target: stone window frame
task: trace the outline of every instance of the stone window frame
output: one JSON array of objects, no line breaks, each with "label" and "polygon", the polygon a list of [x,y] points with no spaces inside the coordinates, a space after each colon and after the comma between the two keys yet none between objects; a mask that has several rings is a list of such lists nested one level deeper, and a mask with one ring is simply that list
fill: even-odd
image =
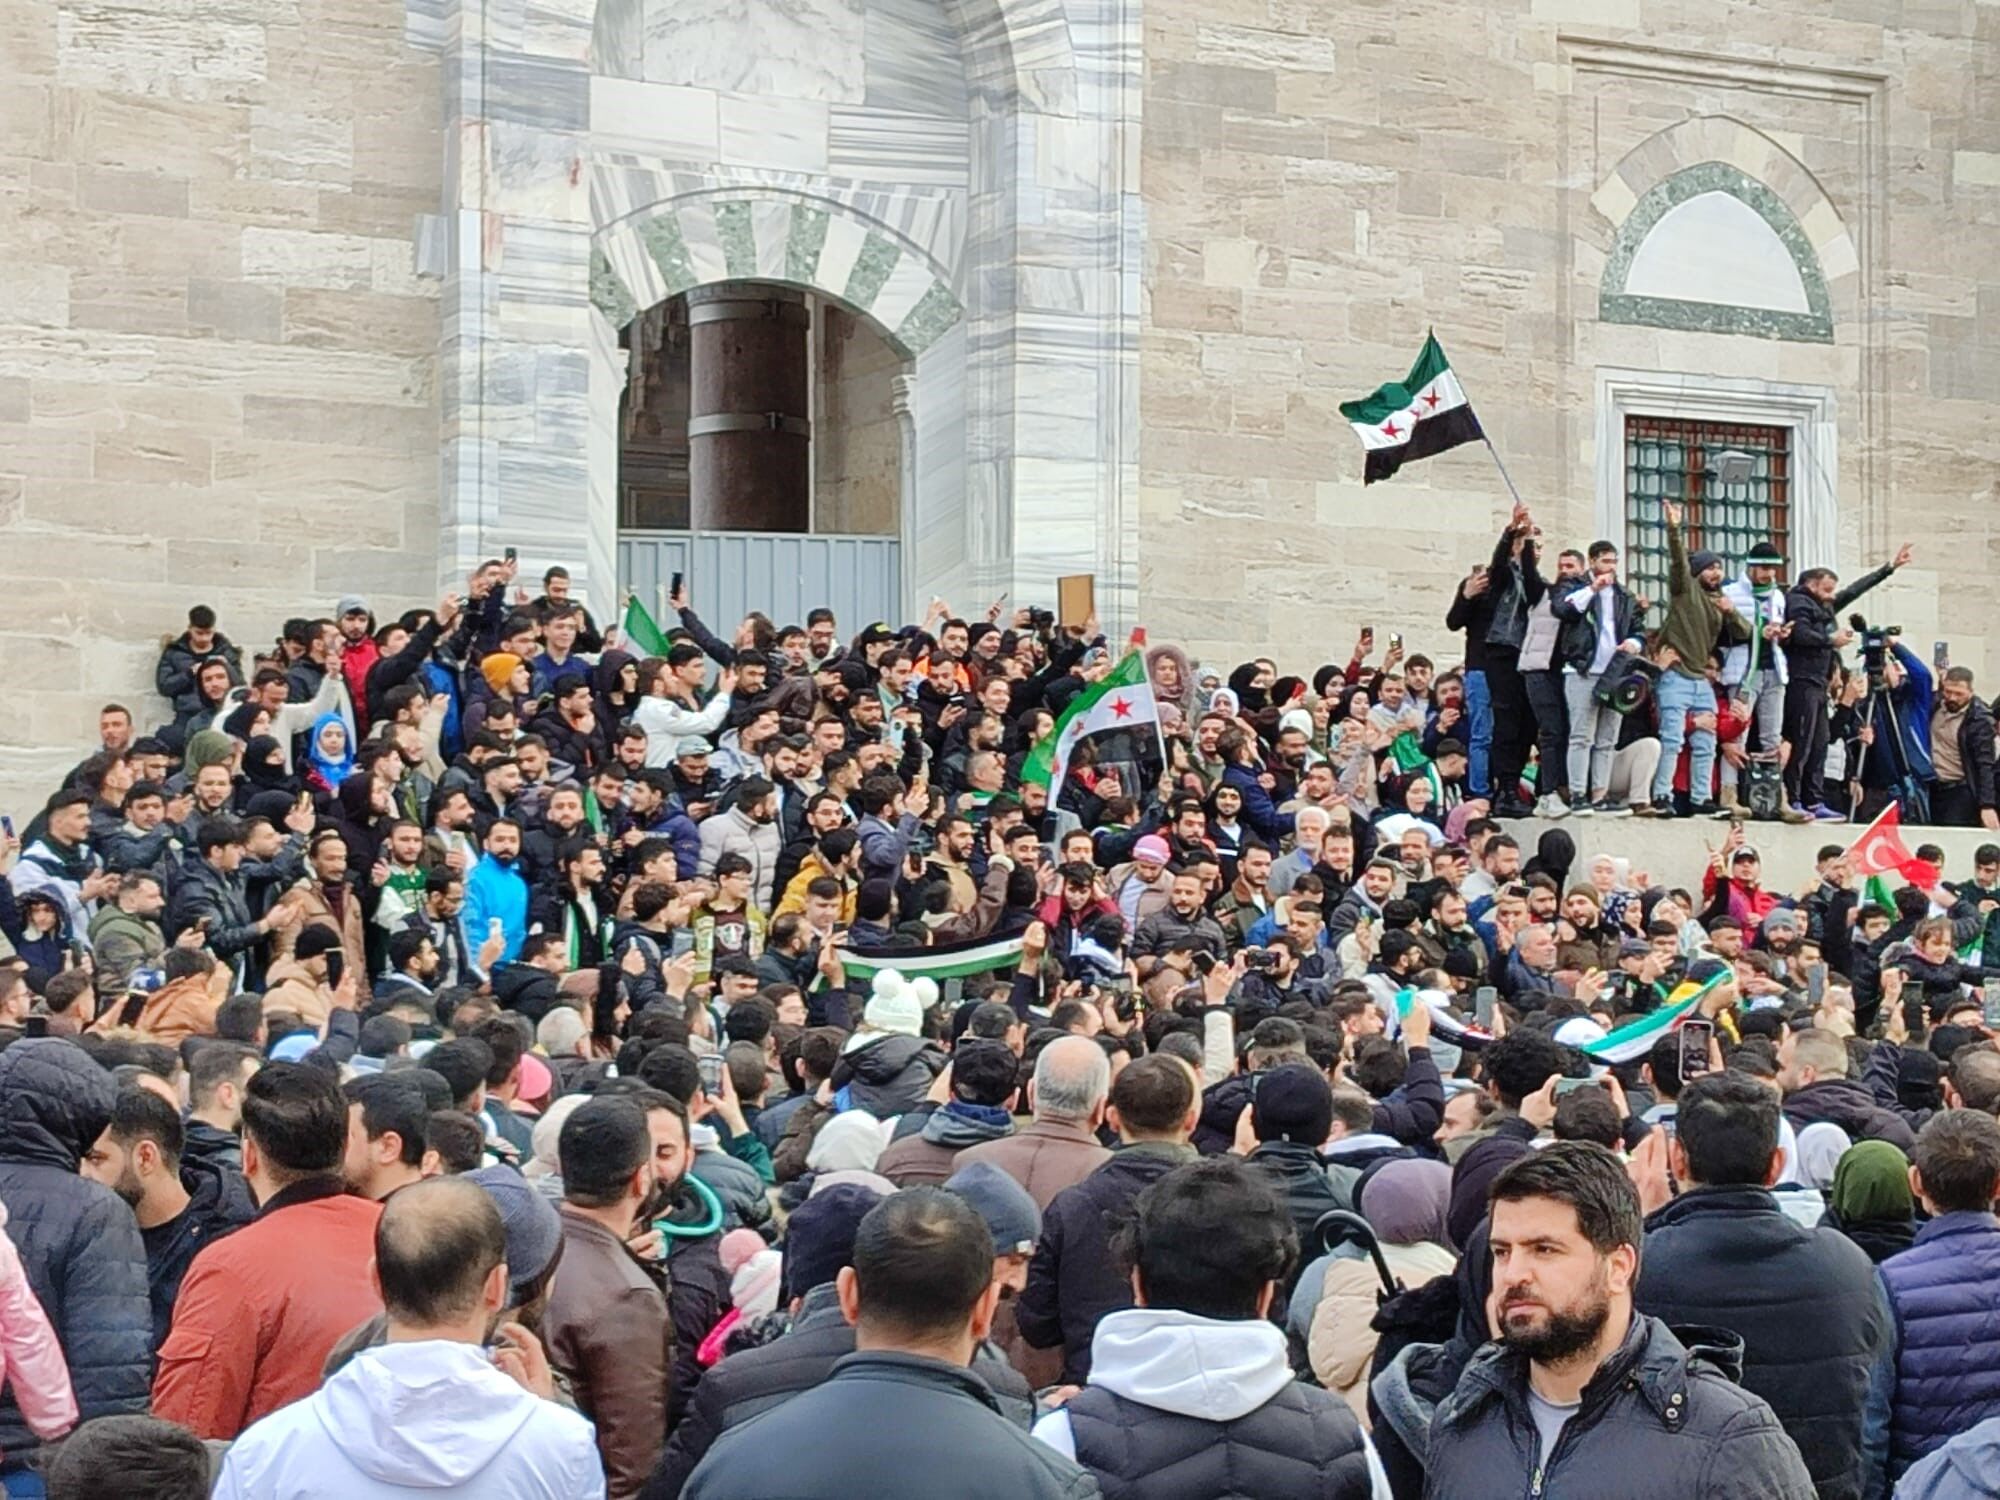
[{"label": "stone window frame", "polygon": [[1625,441],[1626,417],[1638,415],[1790,428],[1792,456],[1790,578],[1809,567],[1839,567],[1838,396],[1831,386],[1724,376],[1600,367],[1596,374],[1595,425],[1595,532],[1626,551]]},{"label": "stone window frame", "polygon": [[[1823,344],[1834,343],[1834,322],[1827,282],[1809,236],[1790,207],[1771,188],[1729,163],[1711,160],[1684,167],[1648,188],[1618,228],[1600,283],[1599,318],[1602,322]],[[1709,192],[1723,192],[1751,209],[1778,236],[1799,276],[1810,309],[1806,313],[1630,294],[1623,289],[1640,247],[1671,209]]]}]

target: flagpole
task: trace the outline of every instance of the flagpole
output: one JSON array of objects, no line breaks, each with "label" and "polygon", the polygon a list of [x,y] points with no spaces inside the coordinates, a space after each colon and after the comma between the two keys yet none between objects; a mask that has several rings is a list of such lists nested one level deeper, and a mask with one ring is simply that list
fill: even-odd
[{"label": "flagpole", "polygon": [[1510,493],[1517,508],[1524,506],[1525,502],[1514,483],[1490,438],[1485,435],[1482,424],[1481,437]]},{"label": "flagpole", "polygon": [[[1524,506],[1525,502],[1514,483],[1490,437],[1486,433],[1482,421],[1480,427],[1481,440],[1487,449],[1517,508]],[[1466,405],[1476,413],[1476,409],[1459,371],[1453,366],[1451,372],[1465,398]],[[1427,339],[1435,341],[1434,328],[1427,331]]]}]

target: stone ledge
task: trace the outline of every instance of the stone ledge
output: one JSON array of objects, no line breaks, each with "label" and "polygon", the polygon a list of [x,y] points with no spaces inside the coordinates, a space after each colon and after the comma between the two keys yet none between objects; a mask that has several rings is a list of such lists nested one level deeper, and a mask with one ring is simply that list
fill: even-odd
[{"label": "stone ledge", "polygon": [[[1538,819],[1508,820],[1502,827],[1521,844],[1523,862],[1536,851],[1541,834],[1557,828],[1569,834],[1578,850],[1571,883],[1587,883],[1588,861],[1599,853],[1631,859],[1633,871],[1649,872],[1654,883],[1696,890],[1711,847],[1719,847],[1729,828],[1720,820],[1570,817],[1558,822]],[[1851,844],[1864,826],[1855,823],[1796,825],[1750,821],[1744,824],[1747,841],[1762,857],[1765,888],[1794,897],[1813,872],[1816,854],[1822,846]],[[1904,843],[1912,852],[1922,843],[1936,843],[1947,853],[1946,879],[1970,879],[1973,851],[1980,844],[2000,841],[2000,835],[1987,830],[1904,825]]]}]

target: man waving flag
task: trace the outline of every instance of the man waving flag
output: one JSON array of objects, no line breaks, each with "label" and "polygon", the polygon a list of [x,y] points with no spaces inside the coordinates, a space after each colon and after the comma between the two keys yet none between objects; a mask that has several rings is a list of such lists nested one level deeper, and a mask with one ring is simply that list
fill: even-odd
[{"label": "man waving flag", "polygon": [[1099,760],[1126,763],[1158,758],[1158,710],[1141,652],[1135,650],[1127,654],[1108,674],[1076,695],[1048,735],[1031,749],[1023,765],[1022,778],[1050,789],[1052,796],[1065,782],[1075,750],[1082,741],[1096,737],[1123,740],[1123,745],[1099,746]]},{"label": "man waving flag", "polygon": [[1387,383],[1370,396],[1340,406],[1367,451],[1364,484],[1392,477],[1405,461],[1429,457],[1465,443],[1482,440],[1484,433],[1437,339],[1431,335],[1403,384]]}]

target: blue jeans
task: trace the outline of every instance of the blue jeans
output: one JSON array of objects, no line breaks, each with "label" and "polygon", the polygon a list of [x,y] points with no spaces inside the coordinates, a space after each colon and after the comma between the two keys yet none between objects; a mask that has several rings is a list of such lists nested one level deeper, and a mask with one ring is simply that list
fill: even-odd
[{"label": "blue jeans", "polygon": [[8,1500],[39,1500],[47,1494],[44,1480],[40,1472],[22,1470],[8,1473],[0,1483]]},{"label": "blue jeans", "polygon": [[1483,670],[1469,670],[1464,673],[1466,715],[1469,722],[1467,739],[1468,751],[1467,787],[1471,796],[1489,797],[1489,758],[1493,727],[1492,704],[1486,676]]},{"label": "blue jeans", "polygon": [[1713,729],[1692,731],[1691,739],[1686,725],[1689,714],[1716,713],[1715,691],[1705,678],[1689,678],[1670,668],[1662,673],[1656,690],[1660,724],[1661,758],[1653,780],[1652,794],[1655,799],[1670,796],[1683,743],[1690,744],[1690,801],[1696,805],[1714,801],[1714,770],[1717,752],[1717,737]]}]

